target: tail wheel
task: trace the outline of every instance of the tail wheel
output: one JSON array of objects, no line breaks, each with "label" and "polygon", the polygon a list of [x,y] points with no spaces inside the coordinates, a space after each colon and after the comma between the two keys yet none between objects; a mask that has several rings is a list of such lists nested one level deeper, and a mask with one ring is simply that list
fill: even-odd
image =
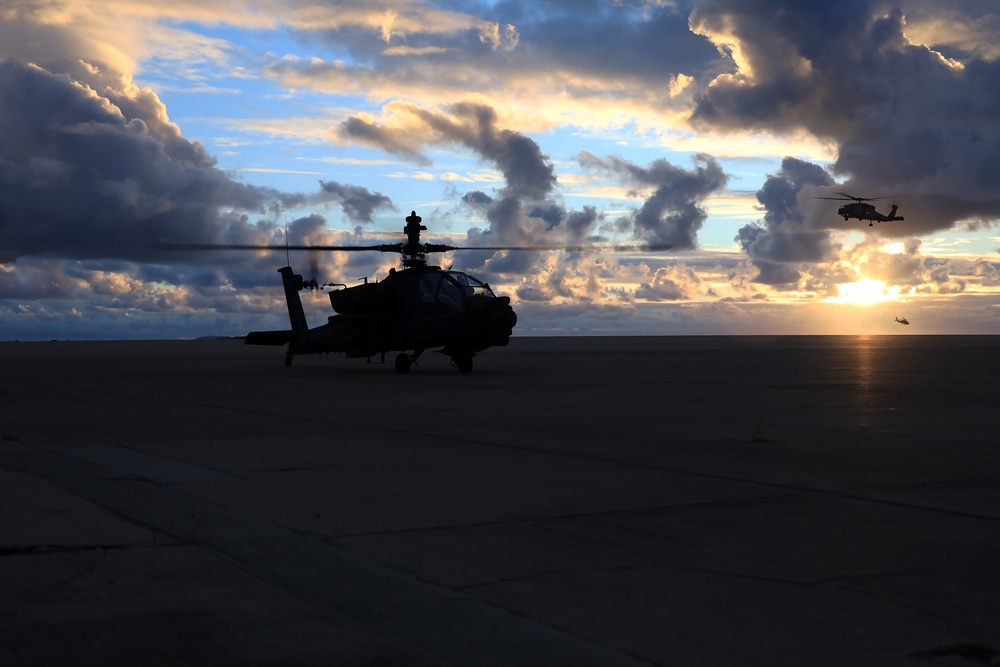
[{"label": "tail wheel", "polygon": [[453,357],[453,362],[457,369],[462,373],[467,373],[471,371],[473,367],[473,361],[471,356],[463,356],[459,357]]},{"label": "tail wheel", "polygon": [[292,364],[293,355],[290,352],[286,354],[286,355],[284,363],[286,367],[290,367]]}]

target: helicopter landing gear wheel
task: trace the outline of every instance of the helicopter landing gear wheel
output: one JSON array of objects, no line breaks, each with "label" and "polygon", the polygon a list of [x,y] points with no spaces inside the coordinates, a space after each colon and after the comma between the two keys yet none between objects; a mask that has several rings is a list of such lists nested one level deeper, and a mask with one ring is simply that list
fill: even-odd
[{"label": "helicopter landing gear wheel", "polygon": [[404,353],[397,354],[395,361],[395,371],[400,374],[405,374],[409,372],[412,360],[408,354]]},{"label": "helicopter landing gear wheel", "polygon": [[287,353],[285,359],[284,363],[286,367],[290,367],[292,364],[292,360],[293,356],[291,353]]},{"label": "helicopter landing gear wheel", "polygon": [[453,357],[453,362],[459,372],[464,373],[472,372],[473,364],[472,356],[461,356],[459,357]]}]

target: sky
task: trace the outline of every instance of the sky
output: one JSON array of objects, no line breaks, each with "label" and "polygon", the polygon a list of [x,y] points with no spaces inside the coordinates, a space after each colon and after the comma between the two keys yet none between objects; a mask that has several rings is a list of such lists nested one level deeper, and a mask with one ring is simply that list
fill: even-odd
[{"label": "sky", "polygon": [[[825,3],[770,0],[340,0],[5,0],[0,7],[0,340],[198,338],[289,327],[278,272],[286,253],[167,251],[157,244],[209,243],[367,245],[399,241],[409,211],[422,215],[426,240],[454,245],[595,245],[595,252],[454,252],[431,256],[431,262],[471,273],[510,298],[519,318],[515,335],[998,334],[1000,328],[1000,6],[993,0],[847,0]],[[350,285],[384,276],[399,259],[382,253],[292,252],[289,263],[305,276]],[[869,198],[882,214],[895,204],[905,220],[874,224],[837,216],[837,192]],[[312,324],[333,314],[324,293],[302,295]],[[671,245],[668,251],[610,252],[610,245]]]}]

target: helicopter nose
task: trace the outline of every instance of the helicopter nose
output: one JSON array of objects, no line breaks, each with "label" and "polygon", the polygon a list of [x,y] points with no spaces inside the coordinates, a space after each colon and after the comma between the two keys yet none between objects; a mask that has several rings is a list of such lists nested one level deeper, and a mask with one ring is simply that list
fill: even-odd
[{"label": "helicopter nose", "polygon": [[489,324],[490,328],[496,331],[503,331],[509,334],[517,323],[517,315],[507,303],[497,303],[497,307],[492,310],[489,315]]}]

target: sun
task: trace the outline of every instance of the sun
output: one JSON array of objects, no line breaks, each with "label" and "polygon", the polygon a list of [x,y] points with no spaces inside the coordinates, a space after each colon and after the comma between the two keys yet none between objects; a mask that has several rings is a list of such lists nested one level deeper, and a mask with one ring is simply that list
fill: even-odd
[{"label": "sun", "polygon": [[887,287],[884,281],[869,279],[862,279],[852,283],[843,283],[837,285],[839,295],[826,300],[834,303],[853,304],[863,306],[868,306],[878,303],[897,300],[899,287]]}]

